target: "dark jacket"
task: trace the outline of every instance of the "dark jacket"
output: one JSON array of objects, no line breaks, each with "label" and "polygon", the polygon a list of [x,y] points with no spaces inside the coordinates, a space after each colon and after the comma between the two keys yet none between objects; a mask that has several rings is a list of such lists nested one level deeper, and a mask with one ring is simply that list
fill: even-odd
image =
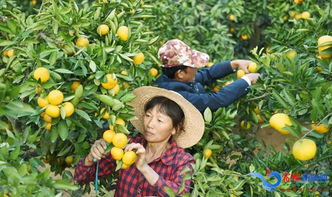
[{"label": "dark jacket", "polygon": [[249,84],[243,79],[238,79],[232,83],[224,87],[217,92],[216,93],[212,92],[208,93],[204,91],[204,85],[209,85],[215,81],[230,74],[234,72],[231,67],[230,61],[225,61],[216,64],[208,68],[204,68],[199,70],[197,74],[194,82],[182,82],[169,78],[165,75],[161,75],[155,82],[155,84],[162,88],[175,91],[181,94],[185,98],[189,101],[202,113],[208,106],[212,111],[216,111],[218,108],[227,106],[231,104],[242,96],[248,92],[248,88]]}]

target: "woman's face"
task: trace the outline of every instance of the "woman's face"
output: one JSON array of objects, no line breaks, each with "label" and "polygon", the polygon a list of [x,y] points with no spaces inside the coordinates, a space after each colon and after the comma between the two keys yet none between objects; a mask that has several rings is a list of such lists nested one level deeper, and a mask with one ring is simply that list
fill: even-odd
[{"label": "woman's face", "polygon": [[144,125],[144,132],[143,134],[146,140],[151,143],[156,143],[161,142],[168,141],[172,134],[174,135],[176,133],[176,129],[173,126],[172,119],[168,116],[165,114],[160,112],[159,107],[161,107],[157,105],[153,107],[154,108],[148,110],[145,114],[143,119]]}]

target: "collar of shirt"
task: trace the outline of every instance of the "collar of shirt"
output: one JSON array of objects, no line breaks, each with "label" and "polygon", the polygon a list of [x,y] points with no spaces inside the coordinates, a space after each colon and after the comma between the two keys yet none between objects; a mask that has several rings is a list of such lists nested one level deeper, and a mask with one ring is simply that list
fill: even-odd
[{"label": "collar of shirt", "polygon": [[[176,159],[175,161],[174,156],[179,152],[183,151],[183,149],[182,148],[178,147],[176,142],[172,137],[169,142],[170,146],[161,156],[153,161],[153,162],[161,160],[163,164],[168,165],[172,165],[176,163]],[[140,143],[146,148],[147,142],[143,137],[138,137],[142,139],[136,141]]]}]

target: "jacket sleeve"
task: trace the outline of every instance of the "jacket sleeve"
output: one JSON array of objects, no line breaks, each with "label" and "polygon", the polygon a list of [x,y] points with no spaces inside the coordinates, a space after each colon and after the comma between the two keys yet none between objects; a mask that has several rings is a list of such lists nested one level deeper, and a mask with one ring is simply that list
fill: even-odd
[{"label": "jacket sleeve", "polygon": [[200,83],[203,85],[209,85],[218,79],[219,79],[228,75],[234,72],[231,66],[230,61],[223,61],[225,62],[220,62],[216,64],[215,63],[212,67],[206,68],[202,68],[204,69],[199,70],[195,77],[195,81]]},{"label": "jacket sleeve", "polygon": [[243,79],[239,79],[226,86],[217,92],[215,93],[194,93],[182,91],[180,92],[179,93],[196,107],[200,112],[204,112],[204,111],[208,106],[212,111],[216,111],[219,107],[225,107],[231,104],[249,91],[248,88],[249,84]]},{"label": "jacket sleeve", "polygon": [[174,169],[173,179],[167,180],[160,176],[154,186],[158,192],[158,196],[166,197],[170,196],[164,191],[167,191],[166,188],[172,189],[174,193],[179,194],[183,194],[188,193],[190,192],[191,180],[192,175],[194,172],[193,165],[196,161],[193,159],[186,158],[187,161],[177,166],[175,170]]},{"label": "jacket sleeve", "polygon": [[[85,166],[84,164],[84,160],[86,159],[81,159],[78,164],[75,170],[74,175],[74,180],[78,182],[80,184],[85,184],[90,182],[95,179],[96,167],[96,163],[91,166]],[[99,160],[98,177],[103,177],[109,175],[114,172],[116,166],[115,161],[112,157],[111,154],[107,154],[107,156],[103,159]]]}]

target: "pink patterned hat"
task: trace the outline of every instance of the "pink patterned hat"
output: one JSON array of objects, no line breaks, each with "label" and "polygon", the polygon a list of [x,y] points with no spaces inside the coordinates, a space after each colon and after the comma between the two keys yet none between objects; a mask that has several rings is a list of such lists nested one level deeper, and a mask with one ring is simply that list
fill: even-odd
[{"label": "pink patterned hat", "polygon": [[167,41],[158,51],[158,56],[162,63],[164,67],[169,67],[180,66],[182,65],[191,67],[195,68],[199,68],[203,67],[207,64],[209,60],[209,56],[205,53],[195,50],[191,49],[190,47],[180,40],[176,39],[175,39]]}]

